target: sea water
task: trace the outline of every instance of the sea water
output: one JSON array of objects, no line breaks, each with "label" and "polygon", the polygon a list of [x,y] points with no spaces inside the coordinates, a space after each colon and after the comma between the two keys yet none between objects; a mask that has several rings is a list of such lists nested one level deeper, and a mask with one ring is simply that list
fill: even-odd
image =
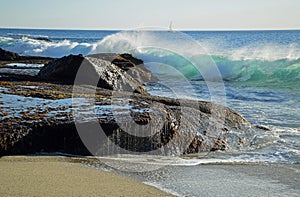
[{"label": "sea water", "polygon": [[[102,52],[131,53],[135,56],[144,60],[147,68],[157,75],[160,80],[156,83],[149,83],[146,88],[151,94],[160,96],[189,98],[209,101],[228,106],[242,115],[254,125],[262,125],[270,128],[270,131],[261,132],[252,136],[252,148],[239,152],[235,150],[219,153],[211,153],[197,162],[203,163],[212,162],[247,162],[292,163],[299,163],[300,159],[300,31],[186,31],[181,32],[171,31],[143,31],[139,30],[129,31],[44,30],[24,29],[0,29],[0,47],[6,50],[16,52],[22,55],[32,55],[54,57],[60,57],[71,54],[81,54],[85,55]],[[221,83],[221,86],[214,87],[214,82]]]}]

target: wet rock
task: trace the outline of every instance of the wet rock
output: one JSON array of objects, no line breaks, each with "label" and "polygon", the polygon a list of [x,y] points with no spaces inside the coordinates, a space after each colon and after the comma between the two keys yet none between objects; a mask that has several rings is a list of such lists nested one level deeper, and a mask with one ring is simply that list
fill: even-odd
[{"label": "wet rock", "polygon": [[253,128],[255,128],[266,131],[270,131],[271,129],[267,127],[260,125],[254,125]]},{"label": "wet rock", "polygon": [[[22,56],[16,53],[4,50],[5,49],[0,48],[0,61],[5,61],[4,62],[4,66],[7,63],[13,63],[17,62],[22,63],[46,63],[49,61],[54,59],[49,57],[31,56]],[[1,66],[1,62],[0,63]]]},{"label": "wet rock", "polygon": [[[62,152],[71,154],[86,155],[92,154],[85,146],[80,137],[76,126],[91,128],[95,124],[100,125],[104,132],[100,139],[93,140],[92,152],[101,155],[130,152],[132,153],[149,152],[153,151],[165,155],[177,155],[221,150],[222,151],[239,146],[247,146],[250,129],[265,129],[253,126],[240,115],[227,107],[219,106],[210,102],[168,98],[148,95],[146,91],[142,88],[141,84],[155,79],[144,67],[141,60],[135,58],[128,54],[97,54],[86,57],[79,55],[72,55],[52,61],[41,70],[39,81],[34,78],[11,79],[4,78],[0,81],[1,93],[1,99],[8,95],[19,96],[16,103],[22,103],[21,108],[12,107],[2,100],[0,104],[0,155],[23,154],[42,152]],[[50,105],[72,97],[88,99],[94,99],[96,107],[100,110],[96,115],[95,121],[91,121],[91,109],[87,103],[80,103],[76,109],[70,102],[55,107]],[[84,75],[73,85],[77,71]],[[108,110],[109,105],[114,105],[114,110],[118,115],[117,119],[113,112]],[[97,87],[81,84],[90,84],[91,79],[97,82]],[[84,130],[89,136],[94,134],[91,129]],[[83,112],[86,116],[78,118],[79,111]],[[81,66],[89,72],[80,72]],[[25,109],[23,105],[27,102],[29,107]],[[96,88],[95,92],[86,90]],[[79,91],[73,92],[75,86]],[[142,94],[131,94],[135,91]],[[122,90],[117,93],[112,90]],[[61,79],[63,83],[56,83]],[[114,99],[118,103],[112,103]]]},{"label": "wet rock", "polygon": [[146,91],[142,88],[142,84],[156,80],[148,70],[143,66],[143,61],[133,57],[128,54],[95,54],[84,58],[82,55],[70,55],[50,62],[41,69],[38,75],[42,78],[63,81],[70,83],[83,84],[92,85],[112,90],[135,92],[146,94]]},{"label": "wet rock", "polygon": [[20,59],[20,56],[16,53],[4,50],[1,48],[0,49],[0,60],[3,61],[9,61],[16,60]]},{"label": "wet rock", "polygon": [[84,59],[85,58],[81,55],[71,55],[58,59],[54,60],[45,65],[40,71],[38,75],[43,78],[48,79],[67,80],[74,80],[78,70]]},{"label": "wet rock", "polygon": [[52,41],[48,38],[46,37],[32,37],[32,39],[43,41],[50,42]]},{"label": "wet rock", "polygon": [[[117,103],[113,103],[115,112],[120,111],[117,119],[111,111],[101,111],[96,114],[98,122],[90,122],[91,112],[89,106],[80,102],[78,108],[71,107],[71,103],[57,107],[51,106],[51,99],[57,99],[61,98],[57,92],[64,91],[64,97],[69,98],[73,86],[35,82],[4,82],[0,84],[8,89],[6,94],[17,94],[21,96],[29,95],[28,102],[32,102],[33,97],[44,98],[47,105],[42,103],[24,108],[10,110],[8,114],[0,111],[0,155],[34,153],[43,151],[48,152],[62,152],[71,154],[86,155],[96,154],[100,155],[131,152],[131,153],[154,152],[165,155],[176,155],[223,150],[234,147],[234,144],[241,144],[241,138],[248,140],[242,136],[229,137],[230,130],[243,131],[253,128],[244,118],[228,108],[200,101],[183,100],[128,93],[124,92],[113,96]],[[74,117],[77,117],[77,124],[84,128],[92,128],[93,124],[99,124],[105,133],[93,143],[93,153],[90,153],[81,140],[76,127]],[[96,106],[99,110],[104,104],[104,109],[113,102],[111,97],[114,93],[110,90],[98,88],[96,95],[73,95],[76,96],[93,97],[96,101]],[[128,103],[129,114],[124,113],[124,103]],[[78,120],[79,111],[87,115]],[[83,129],[89,132],[93,135],[92,129]],[[46,94],[37,94],[35,91],[43,92]],[[20,101],[26,103],[26,97]],[[33,85],[37,86],[33,88],[26,88]]]}]

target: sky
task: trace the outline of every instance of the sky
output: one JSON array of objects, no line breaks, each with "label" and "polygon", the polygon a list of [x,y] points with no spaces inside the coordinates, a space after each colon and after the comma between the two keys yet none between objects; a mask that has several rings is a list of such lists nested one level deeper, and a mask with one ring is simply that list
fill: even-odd
[{"label": "sky", "polygon": [[5,28],[35,28],[58,29],[103,29],[126,30],[145,27],[156,27],[167,28],[172,20],[174,29],[183,30],[232,30],[255,29],[300,29],[300,0],[83,0],[0,0],[0,27]]}]

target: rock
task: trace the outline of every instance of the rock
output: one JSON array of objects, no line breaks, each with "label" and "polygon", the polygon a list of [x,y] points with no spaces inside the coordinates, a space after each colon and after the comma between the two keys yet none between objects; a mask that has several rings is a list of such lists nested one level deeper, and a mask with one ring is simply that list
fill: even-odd
[{"label": "rock", "polygon": [[[16,83],[4,83],[6,88],[12,87],[19,96],[26,95],[32,97],[26,102],[35,103],[34,98],[44,98],[45,105],[38,103],[26,109],[20,107],[19,111],[8,111],[15,116],[0,111],[0,155],[37,153],[42,151],[49,152],[60,152],[81,155],[92,155],[82,141],[77,126],[83,127],[83,135],[97,136],[99,132],[92,129],[94,124],[100,125],[104,132],[92,145],[93,154],[103,155],[117,153],[125,153],[124,150],[135,153],[155,151],[163,155],[176,155],[233,149],[248,145],[247,138],[252,139],[251,133],[252,125],[244,118],[230,109],[207,102],[167,98],[123,92],[113,96],[115,101],[113,104],[115,112],[119,111],[124,112],[124,101],[128,101],[129,113],[120,113],[117,121],[115,116],[108,111],[101,111],[103,104],[105,109],[111,104],[113,91],[105,89],[97,88],[97,95],[95,95],[96,107],[99,111],[95,122],[90,119],[91,109],[83,103],[76,108],[68,108],[71,103],[63,104],[58,108],[51,108],[51,99],[60,99],[58,92],[65,94],[66,98],[70,98],[73,86],[35,82],[26,86],[34,85],[38,87],[34,89],[26,88],[23,82]],[[75,122],[74,118],[80,113],[87,115]],[[47,95],[50,86],[51,94]],[[47,109],[40,109],[42,105]],[[119,150],[113,149],[117,146]],[[52,102],[61,102],[57,100]]]},{"label": "rock", "polygon": [[253,128],[255,128],[266,131],[271,131],[271,129],[267,127],[260,125],[253,125]]},{"label": "rock", "polygon": [[116,65],[123,70],[127,71],[128,70],[131,68],[135,67],[134,66],[143,64],[143,61],[139,59],[135,58],[130,54],[120,54],[120,55],[113,53],[103,53],[99,54],[93,54],[88,56],[91,57],[98,58],[109,61]]},{"label": "rock", "polygon": [[38,75],[43,78],[46,79],[52,79],[70,81],[74,80],[78,70],[84,59],[85,58],[81,55],[71,55],[58,59],[54,60],[45,65],[40,71]]},{"label": "rock", "polygon": [[[7,63],[15,63],[34,64],[44,64],[54,59],[54,58],[47,57],[33,56],[22,56],[16,53],[4,50],[5,49],[0,48],[0,66],[1,68],[5,68]],[[20,78],[22,78],[22,75],[19,75]],[[8,78],[10,77],[8,73]],[[24,75],[26,79],[27,76]],[[11,76],[14,77],[14,75]]]},{"label": "rock", "polygon": [[40,70],[39,75],[41,78],[67,82],[69,83],[73,83],[77,75],[77,79],[76,84],[84,84],[93,85],[112,90],[146,93],[146,92],[141,86],[145,83],[157,80],[143,65],[143,61],[135,58],[128,54],[95,54],[84,58],[82,55],[71,55],[52,61]]},{"label": "rock", "polygon": [[94,57],[102,59],[104,59],[111,62],[123,70],[128,74],[131,76],[140,83],[153,82],[157,81],[158,79],[152,75],[152,73],[144,67],[143,61],[134,57],[130,54],[121,54],[117,55],[113,53],[110,53],[106,54],[97,54],[89,55],[89,57]]},{"label": "rock", "polygon": [[[143,65],[141,60],[135,58],[128,54],[97,54],[86,57],[79,55],[72,55],[51,61],[39,72],[39,81],[33,78],[11,79],[1,78],[0,84],[5,90],[4,94],[15,94],[21,98],[25,98],[21,105],[17,105],[9,111],[5,110],[11,107],[4,102],[0,108],[0,155],[25,154],[40,152],[60,152],[81,155],[91,155],[78,132],[77,123],[83,128],[84,133],[93,136],[92,128],[94,124],[100,125],[104,132],[100,139],[93,141],[92,152],[100,155],[120,153],[124,150],[130,151],[134,153],[147,152],[155,150],[164,155],[176,155],[232,149],[237,149],[248,144],[247,139],[252,139],[251,133],[252,129],[266,129],[262,127],[253,126],[239,114],[228,108],[208,102],[182,99],[167,98],[149,95],[140,85],[155,79]],[[79,103],[78,107],[73,108],[71,103],[64,99],[75,97],[94,98],[98,116],[91,121],[91,108],[85,103]],[[77,72],[82,76],[76,83],[81,84],[97,85],[96,92],[90,92],[90,86],[79,86],[79,91],[74,93],[74,82]],[[59,99],[63,99],[59,108],[41,108],[49,106],[55,102],[60,103]],[[75,121],[76,116],[81,110],[85,116],[79,121]],[[116,119],[113,112],[108,112],[109,105],[113,105],[114,111],[120,116]],[[132,95],[132,91],[140,93]],[[114,150],[117,145],[120,150]],[[115,90],[122,90],[116,94]],[[22,105],[31,107],[26,109]],[[112,103],[113,100],[121,103]],[[90,82],[96,80],[96,84]],[[53,83],[59,81],[63,83]],[[70,82],[69,86],[66,82]],[[112,142],[115,146],[111,146]]]},{"label": "rock", "polygon": [[0,60],[3,61],[11,61],[20,59],[20,56],[16,53],[4,50],[1,48],[0,49]]},{"label": "rock", "polygon": [[50,42],[52,41],[48,38],[46,37],[31,37],[31,39],[43,41]]}]

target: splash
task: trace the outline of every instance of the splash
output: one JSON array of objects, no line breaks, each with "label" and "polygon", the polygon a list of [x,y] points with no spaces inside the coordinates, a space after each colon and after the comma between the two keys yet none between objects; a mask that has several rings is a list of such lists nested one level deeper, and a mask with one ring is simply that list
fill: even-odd
[{"label": "splash", "polygon": [[[50,41],[38,38],[45,38],[37,35],[15,34],[10,34],[4,37],[0,37],[0,47],[24,55],[32,55],[56,57],[60,57],[71,54],[81,54],[86,55],[94,53],[130,53],[148,63],[146,65],[154,74],[169,78],[174,77],[170,71],[165,65],[170,65],[184,74],[185,77],[189,79],[203,80],[203,74],[212,80],[217,77],[210,70],[212,60],[216,64],[222,76],[223,80],[230,82],[234,82],[272,86],[298,86],[300,79],[300,46],[296,43],[283,44],[265,43],[254,43],[237,47],[233,47],[226,49],[226,45],[220,40],[203,40],[199,39],[195,42],[187,42],[187,38],[176,32],[160,31],[126,31],[108,35],[98,42],[94,43],[78,42],[68,40]],[[199,73],[196,67],[200,67],[206,73]]]},{"label": "splash", "polygon": [[[235,82],[246,83],[255,85],[278,86],[298,86],[300,79],[300,47],[296,44],[278,45],[270,43],[269,44],[255,43],[250,45],[232,49],[225,52],[215,48],[213,43],[205,41],[199,41],[191,43],[186,41],[180,34],[174,36],[173,32],[157,32],[153,31],[137,32],[122,32],[115,34],[106,37],[95,45],[91,53],[108,52],[131,53],[147,62],[160,62],[160,64],[150,64],[147,68],[151,70],[154,74],[168,76],[172,79],[172,75],[164,65],[171,65],[185,75],[189,79],[194,79],[203,80],[203,73],[199,73],[195,67],[195,64],[205,70],[207,70],[206,76],[212,79],[215,77],[213,72],[209,72],[209,67],[213,65],[208,60],[212,59],[217,66],[222,76],[223,80],[230,82]],[[165,50],[166,48],[172,50]]]},{"label": "splash", "polygon": [[286,44],[262,43],[254,43],[249,45],[245,46],[229,51],[230,52],[225,55],[230,59],[235,60],[253,60],[268,61],[273,62],[271,61],[284,60],[282,59],[289,60],[295,60],[300,59],[300,47],[299,45],[295,43],[290,44]]}]

